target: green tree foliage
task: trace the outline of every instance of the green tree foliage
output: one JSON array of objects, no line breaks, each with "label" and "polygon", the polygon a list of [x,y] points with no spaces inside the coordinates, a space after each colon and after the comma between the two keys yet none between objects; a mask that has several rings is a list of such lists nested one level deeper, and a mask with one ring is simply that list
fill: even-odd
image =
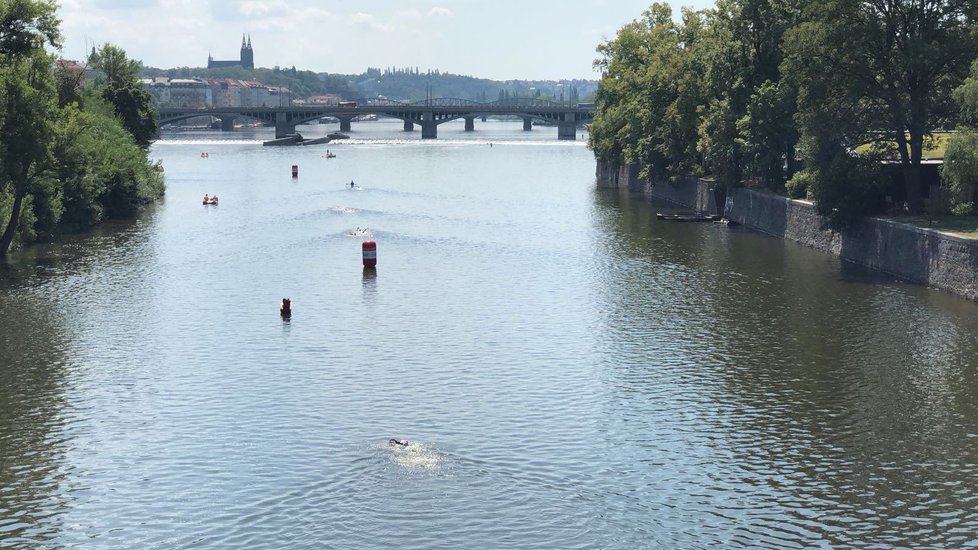
[{"label": "green tree foliage", "polygon": [[797,92],[785,81],[778,83],[766,81],[754,91],[747,105],[746,114],[737,121],[738,143],[744,154],[745,169],[749,174],[760,179],[770,188],[779,188],[787,178],[791,179],[795,170],[795,149],[799,136],[794,120],[787,115],[796,112],[795,98]]},{"label": "green tree foliage", "polygon": [[1,0],[0,5],[0,55],[5,60],[28,57],[46,45],[60,46],[61,35],[59,27],[60,23],[56,16],[57,3],[52,0]]},{"label": "green tree foliage", "polygon": [[[808,111],[805,133],[819,133],[815,125],[847,122],[843,142],[883,142],[896,145],[893,153],[902,165],[908,208],[913,213],[920,213],[923,207],[920,168],[925,137],[939,124],[948,108],[951,90],[961,82],[976,51],[975,15],[978,4],[956,0],[866,0],[827,0],[809,3],[804,11],[803,22],[791,31],[786,46],[790,71],[804,97],[799,109]],[[811,112],[828,112],[822,102],[828,102],[834,110],[829,120],[817,121]],[[819,185],[851,186],[845,177],[836,182],[820,176]],[[845,197],[846,193],[833,191],[826,196]],[[827,174],[831,165],[816,167]],[[840,205],[822,205],[824,209]]]},{"label": "green tree foliage", "polygon": [[773,188],[781,188],[786,175],[782,167],[788,165],[788,178],[793,168],[797,133],[790,130],[793,126],[794,104],[788,97],[792,91],[782,80],[780,69],[783,53],[781,46],[783,35],[798,18],[793,1],[749,0],[719,0],[715,9],[705,12],[706,27],[701,52],[706,99],[700,110],[702,119],[698,147],[704,157],[706,171],[728,187],[738,185],[742,178],[747,177],[763,181]]},{"label": "green tree foliage", "polygon": [[29,192],[43,182],[43,169],[53,135],[56,109],[56,92],[50,68],[53,60],[44,50],[45,45],[58,46],[60,38],[55,15],[56,5],[51,2],[20,0],[3,0],[0,4],[0,192],[10,202],[3,217],[6,221],[0,234],[0,258],[5,256],[13,240],[21,220],[21,212]]},{"label": "green tree foliage", "polygon": [[978,132],[967,129],[956,134],[949,142],[946,149],[944,163],[942,167],[942,179],[950,192],[950,196],[953,214],[973,214],[975,210],[974,193],[978,183]]},{"label": "green tree foliage", "polygon": [[596,99],[599,108],[591,129],[591,145],[599,159],[642,164],[645,175],[662,180],[692,174],[711,175],[723,188],[738,184],[745,173],[759,175],[776,187],[783,184],[782,164],[793,162],[797,133],[791,131],[794,102],[788,99],[792,89],[781,82],[779,66],[782,57],[781,36],[797,17],[789,2],[764,0],[719,0],[716,8],[699,12],[684,10],[682,24],[674,23],[669,6],[654,3],[642,18],[622,28],[614,39],[597,47],[601,57],[594,65],[604,73]]},{"label": "green tree foliage", "polygon": [[[951,0],[717,0],[715,7],[697,12],[684,11],[682,23],[674,23],[668,6],[658,3],[597,48],[600,58],[594,63],[603,73],[596,99],[597,107],[589,144],[599,160],[643,165],[643,174],[659,180],[702,173],[727,188],[749,180],[780,191],[804,161],[807,172],[792,185],[793,192],[814,197],[821,212],[840,222],[877,209],[883,195],[880,160],[884,157],[900,162],[909,209],[918,213],[922,208],[920,167],[926,135],[954,119],[950,92],[963,81],[968,66],[978,52],[978,2]],[[978,119],[978,83],[960,88],[957,95],[977,98],[970,102],[961,101],[961,116]]]},{"label": "green tree foliage", "polygon": [[953,97],[960,110],[960,123],[966,127],[978,128],[978,60],[972,66],[970,76],[963,82],[961,86],[954,91]]},{"label": "green tree foliage", "polygon": [[53,173],[63,184],[64,215],[58,220],[58,225],[49,229],[61,232],[75,232],[89,229],[105,219],[123,218],[131,215],[139,208],[161,197],[164,191],[162,169],[160,165],[147,162],[146,153],[136,144],[132,135],[123,127],[114,114],[112,106],[97,96],[86,99],[86,111],[81,111],[73,104],[63,108],[61,115],[61,123],[53,148],[55,161],[53,165]]},{"label": "green tree foliage", "polygon": [[950,201],[953,212],[957,214],[970,214],[975,212],[975,190],[978,186],[978,60],[972,66],[971,75],[961,86],[954,91],[954,98],[960,110],[960,122],[959,131],[952,136],[947,145],[941,173],[943,181],[950,192]]},{"label": "green tree foliage", "polygon": [[123,74],[117,81],[124,83],[130,76],[110,70],[101,76],[105,79],[98,90],[79,88],[80,76],[56,64],[44,50],[45,44],[57,47],[59,38],[53,3],[21,0],[0,0],[0,220],[4,221],[0,245],[0,258],[4,257],[13,243],[25,244],[51,238],[61,233],[87,229],[104,219],[130,215],[139,207],[162,196],[164,189],[162,167],[149,162],[146,151],[140,147],[103,93],[110,79]]},{"label": "green tree foliage", "polygon": [[156,136],[158,131],[157,118],[150,94],[142,86],[138,79],[139,64],[127,58],[125,51],[111,44],[107,44],[92,52],[88,61],[89,66],[98,73],[94,81],[95,88],[99,90],[103,98],[111,104],[127,129],[141,147],[147,147]]},{"label": "green tree foliage", "polygon": [[598,51],[603,57],[595,62],[595,67],[604,73],[596,97],[598,109],[590,129],[590,145],[599,160],[640,164],[644,178],[665,179],[686,175],[698,168],[698,153],[696,149],[697,109],[701,95],[695,51],[698,34],[699,15],[686,11],[687,24],[680,26],[673,22],[671,8],[665,4],[655,3],[643,14],[643,18],[623,27],[615,38],[599,46]]}]

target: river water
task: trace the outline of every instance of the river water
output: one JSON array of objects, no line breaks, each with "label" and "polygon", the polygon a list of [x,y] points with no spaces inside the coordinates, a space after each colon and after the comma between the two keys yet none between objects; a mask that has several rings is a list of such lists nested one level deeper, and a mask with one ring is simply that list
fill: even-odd
[{"label": "river water", "polygon": [[[355,123],[352,142],[300,148],[262,148],[269,130],[167,133],[151,150],[167,169],[168,197],[137,219],[63,242],[16,253],[0,272],[0,546],[21,547],[416,548],[863,547],[978,545],[978,306],[942,293],[889,280],[794,244],[722,225],[658,222],[653,214],[664,207],[595,187],[593,157],[582,142],[558,142],[553,127],[522,133],[520,123],[482,123],[467,135],[459,122],[439,127],[439,140],[423,142],[396,123]],[[361,268],[361,240],[377,240],[379,266],[374,274]],[[293,300],[290,322],[277,315],[282,297]],[[203,193],[219,194],[219,207],[202,206]],[[388,438],[410,438],[407,448],[389,446]],[[336,128],[300,127],[310,137]]]}]

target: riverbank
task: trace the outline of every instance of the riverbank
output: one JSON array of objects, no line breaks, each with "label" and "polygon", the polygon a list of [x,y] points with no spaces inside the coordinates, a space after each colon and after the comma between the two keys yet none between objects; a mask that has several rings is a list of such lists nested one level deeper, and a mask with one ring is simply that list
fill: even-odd
[{"label": "riverbank", "polygon": [[[829,229],[825,219],[816,212],[812,203],[742,188],[730,191],[721,211],[725,217],[760,232],[798,242],[848,261],[890,274],[906,281],[940,289],[978,302],[978,241],[954,236],[935,230],[879,218],[867,218],[843,231]],[[632,165],[619,166],[598,162],[596,173],[599,186],[646,195],[651,198],[662,199],[701,212],[719,212],[708,181],[694,178],[676,184],[646,182],[638,176],[639,167]]]}]

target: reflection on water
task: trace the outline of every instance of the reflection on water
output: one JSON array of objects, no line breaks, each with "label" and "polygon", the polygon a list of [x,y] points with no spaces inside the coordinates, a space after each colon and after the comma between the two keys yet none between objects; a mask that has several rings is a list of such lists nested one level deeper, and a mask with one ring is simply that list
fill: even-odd
[{"label": "reflection on water", "polygon": [[[190,133],[165,139],[152,148],[169,174],[166,202],[138,219],[60,244],[24,250],[0,270],[0,546],[204,547],[376,547],[392,543],[410,547],[609,548],[735,546],[963,546],[978,528],[975,445],[978,429],[978,318],[974,304],[874,274],[793,244],[718,224],[672,224],[654,219],[659,206],[595,188],[593,159],[582,143],[559,142],[547,131],[524,134],[519,123],[480,124],[473,135],[448,125],[433,144],[399,132],[401,126],[361,124],[328,161],[320,148],[261,148],[259,134]],[[360,227],[378,242],[379,267],[362,268]],[[283,295],[293,300],[293,319],[284,322],[275,310]],[[380,434],[407,434],[413,444],[394,448]],[[222,196],[219,210],[199,205],[204,191]],[[355,179],[360,192],[342,188]]]}]

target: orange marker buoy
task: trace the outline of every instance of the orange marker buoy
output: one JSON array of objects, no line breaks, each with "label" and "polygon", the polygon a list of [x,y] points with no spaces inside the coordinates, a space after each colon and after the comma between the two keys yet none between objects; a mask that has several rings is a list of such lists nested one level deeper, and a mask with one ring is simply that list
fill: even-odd
[{"label": "orange marker buoy", "polygon": [[372,240],[365,240],[362,244],[362,252],[363,266],[365,267],[372,268],[376,266],[377,258],[376,243]]},{"label": "orange marker buoy", "polygon": [[297,164],[293,164],[292,167],[292,176],[293,178],[297,178],[298,176],[298,166]]}]

